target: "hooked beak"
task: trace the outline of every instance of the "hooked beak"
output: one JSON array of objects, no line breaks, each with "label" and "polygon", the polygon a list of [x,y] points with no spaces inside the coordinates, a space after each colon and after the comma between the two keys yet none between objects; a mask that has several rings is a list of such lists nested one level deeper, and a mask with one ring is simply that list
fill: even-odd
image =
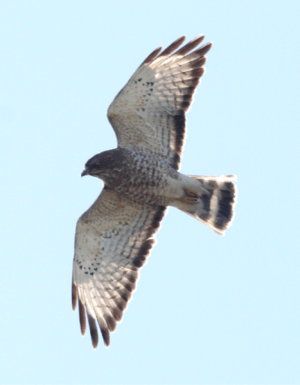
[{"label": "hooked beak", "polygon": [[86,175],[88,175],[88,172],[86,168],[85,167],[81,174],[81,178],[82,177]]}]

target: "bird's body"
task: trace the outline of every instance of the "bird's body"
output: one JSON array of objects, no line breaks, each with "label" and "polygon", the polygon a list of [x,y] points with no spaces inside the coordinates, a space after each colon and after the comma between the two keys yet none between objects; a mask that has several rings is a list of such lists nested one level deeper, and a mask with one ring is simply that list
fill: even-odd
[{"label": "bird's body", "polygon": [[156,205],[168,205],[171,198],[176,198],[178,195],[178,183],[179,173],[171,167],[170,163],[166,157],[155,154],[134,151],[121,148],[107,151],[95,156],[98,157],[102,165],[100,174],[96,175],[104,181],[106,187],[111,189],[120,194],[125,198],[129,200],[133,200],[137,203]]},{"label": "bird's body", "polygon": [[232,221],[236,192],[233,175],[214,177],[184,175],[178,171],[183,147],[185,128],[185,114],[192,101],[192,95],[204,72],[205,54],[210,49],[211,43],[192,51],[204,39],[202,35],[176,51],[183,41],[184,37],[177,40],[158,56],[161,47],[148,56],[117,96],[109,108],[108,117],[117,135],[118,148],[95,155],[87,162],[82,175],[92,175],[103,180],[104,188],[97,200],[77,222],[73,271],[72,298],[73,310],[78,299],[81,330],[84,335],[86,327],[86,311],[90,329],[93,346],[97,347],[98,337],[96,321],[97,319],[105,344],[109,345],[109,332],[115,330],[116,322],[120,320],[138,280],[138,270],[145,262],[146,258],[155,242],[153,237],[159,226],[168,206],[173,206],[204,223],[222,236]]},{"label": "bird's body", "polygon": [[[172,206],[182,209],[184,203],[190,206],[191,214],[196,204],[200,202],[203,197],[211,195],[213,189],[220,186],[216,184],[216,180],[228,182],[235,178],[234,176],[220,177],[193,177],[182,174],[174,169],[174,167],[165,156],[160,155],[153,153],[148,153],[138,152],[121,148],[116,149],[103,152],[90,159],[86,167],[90,168],[90,174],[102,179],[107,189],[111,189],[129,201],[134,201],[135,203],[162,206]],[[221,230],[213,229],[219,233]],[[86,169],[82,172],[85,176]],[[95,175],[92,169],[96,170]]]}]

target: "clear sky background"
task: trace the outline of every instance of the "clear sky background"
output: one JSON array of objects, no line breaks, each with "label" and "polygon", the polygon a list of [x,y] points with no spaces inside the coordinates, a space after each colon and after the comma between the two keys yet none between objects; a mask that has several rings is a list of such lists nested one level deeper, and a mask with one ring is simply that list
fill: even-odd
[{"label": "clear sky background", "polygon": [[[1,252],[0,383],[7,384],[300,384],[300,328],[299,171],[300,151],[299,118],[300,60],[299,27],[300,1],[179,1],[175,0],[129,1],[4,1],[0,1],[0,62]],[[171,208],[157,236],[158,242],[141,274],[137,290],[107,350],[102,343],[93,351],[89,335],[81,338],[77,313],[72,313],[70,289],[75,225],[78,218],[94,201],[102,188],[102,182],[92,177],[79,178],[84,164],[93,154],[116,147],[115,135],[105,115],[110,103],[145,57],[159,45],[167,46],[184,33],[189,40],[200,34],[206,34],[205,42],[213,41],[214,45],[208,56],[205,73],[188,116],[188,132],[181,172],[204,175],[237,174],[238,196],[235,221],[225,237],[221,237],[199,222]]]}]

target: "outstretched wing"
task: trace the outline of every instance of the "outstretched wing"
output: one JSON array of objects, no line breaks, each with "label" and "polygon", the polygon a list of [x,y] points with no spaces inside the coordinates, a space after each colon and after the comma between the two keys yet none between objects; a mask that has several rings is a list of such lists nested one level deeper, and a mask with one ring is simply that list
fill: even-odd
[{"label": "outstretched wing", "polygon": [[135,288],[138,277],[138,270],[145,262],[146,258],[155,242],[152,237],[158,229],[165,212],[166,208],[162,206],[141,205],[126,201],[117,193],[105,187],[96,201],[87,212],[82,215],[77,223],[75,242],[75,253],[73,267],[72,298],[73,311],[75,310],[78,297],[81,331],[84,335],[86,328],[86,312],[90,329],[92,343],[95,349],[98,343],[98,334],[95,320],[97,320],[106,346],[109,346],[110,340],[109,331],[114,331],[116,327],[116,321],[120,321],[132,293]]},{"label": "outstretched wing", "polygon": [[176,51],[185,39],[184,35],[159,54],[161,46],[148,56],[113,101],[108,110],[108,118],[114,129],[117,137],[119,147],[135,150],[139,150],[158,153],[168,158],[175,169],[179,168],[185,133],[185,113],[192,102],[192,97],[204,71],[203,66],[206,60],[205,55],[211,47],[211,42],[192,52],[203,40],[205,36],[200,36]]}]

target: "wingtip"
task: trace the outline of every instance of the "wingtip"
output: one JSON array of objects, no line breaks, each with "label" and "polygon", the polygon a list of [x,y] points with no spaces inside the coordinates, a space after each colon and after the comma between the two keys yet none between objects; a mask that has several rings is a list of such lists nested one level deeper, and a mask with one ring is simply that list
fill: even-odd
[{"label": "wingtip", "polygon": [[177,39],[174,43],[175,43],[180,41],[181,43],[181,44],[185,41],[186,37],[186,35],[183,35]]},{"label": "wingtip", "polygon": [[213,42],[208,42],[210,43],[206,43],[203,47],[207,47],[207,51],[205,52],[208,52],[211,48],[213,44]]},{"label": "wingtip", "polygon": [[156,58],[161,51],[162,50],[162,46],[161,46],[157,48],[142,62],[141,66],[147,64],[151,64],[154,59]]},{"label": "wingtip", "polygon": [[198,55],[203,57],[204,56],[205,56],[207,52],[208,54],[208,50],[209,52],[211,48],[213,43],[212,42],[208,42],[210,43],[207,43],[202,46],[195,51]]},{"label": "wingtip", "polygon": [[99,341],[97,328],[95,319],[88,313],[88,321],[90,330],[90,334],[92,343],[94,350],[98,345],[98,341]]},{"label": "wingtip", "polygon": [[109,347],[110,343],[110,335],[109,330],[105,327],[101,326],[103,325],[98,325],[100,326],[100,329],[104,343],[107,348]]},{"label": "wingtip", "polygon": [[189,53],[198,46],[204,40],[205,36],[206,35],[199,35],[190,41],[173,54],[177,55],[181,55],[184,56]]},{"label": "wingtip", "polygon": [[191,42],[196,41],[200,40],[199,41],[199,42],[203,41],[205,37],[205,36],[206,35],[202,34],[195,37],[195,38],[191,40]]}]

